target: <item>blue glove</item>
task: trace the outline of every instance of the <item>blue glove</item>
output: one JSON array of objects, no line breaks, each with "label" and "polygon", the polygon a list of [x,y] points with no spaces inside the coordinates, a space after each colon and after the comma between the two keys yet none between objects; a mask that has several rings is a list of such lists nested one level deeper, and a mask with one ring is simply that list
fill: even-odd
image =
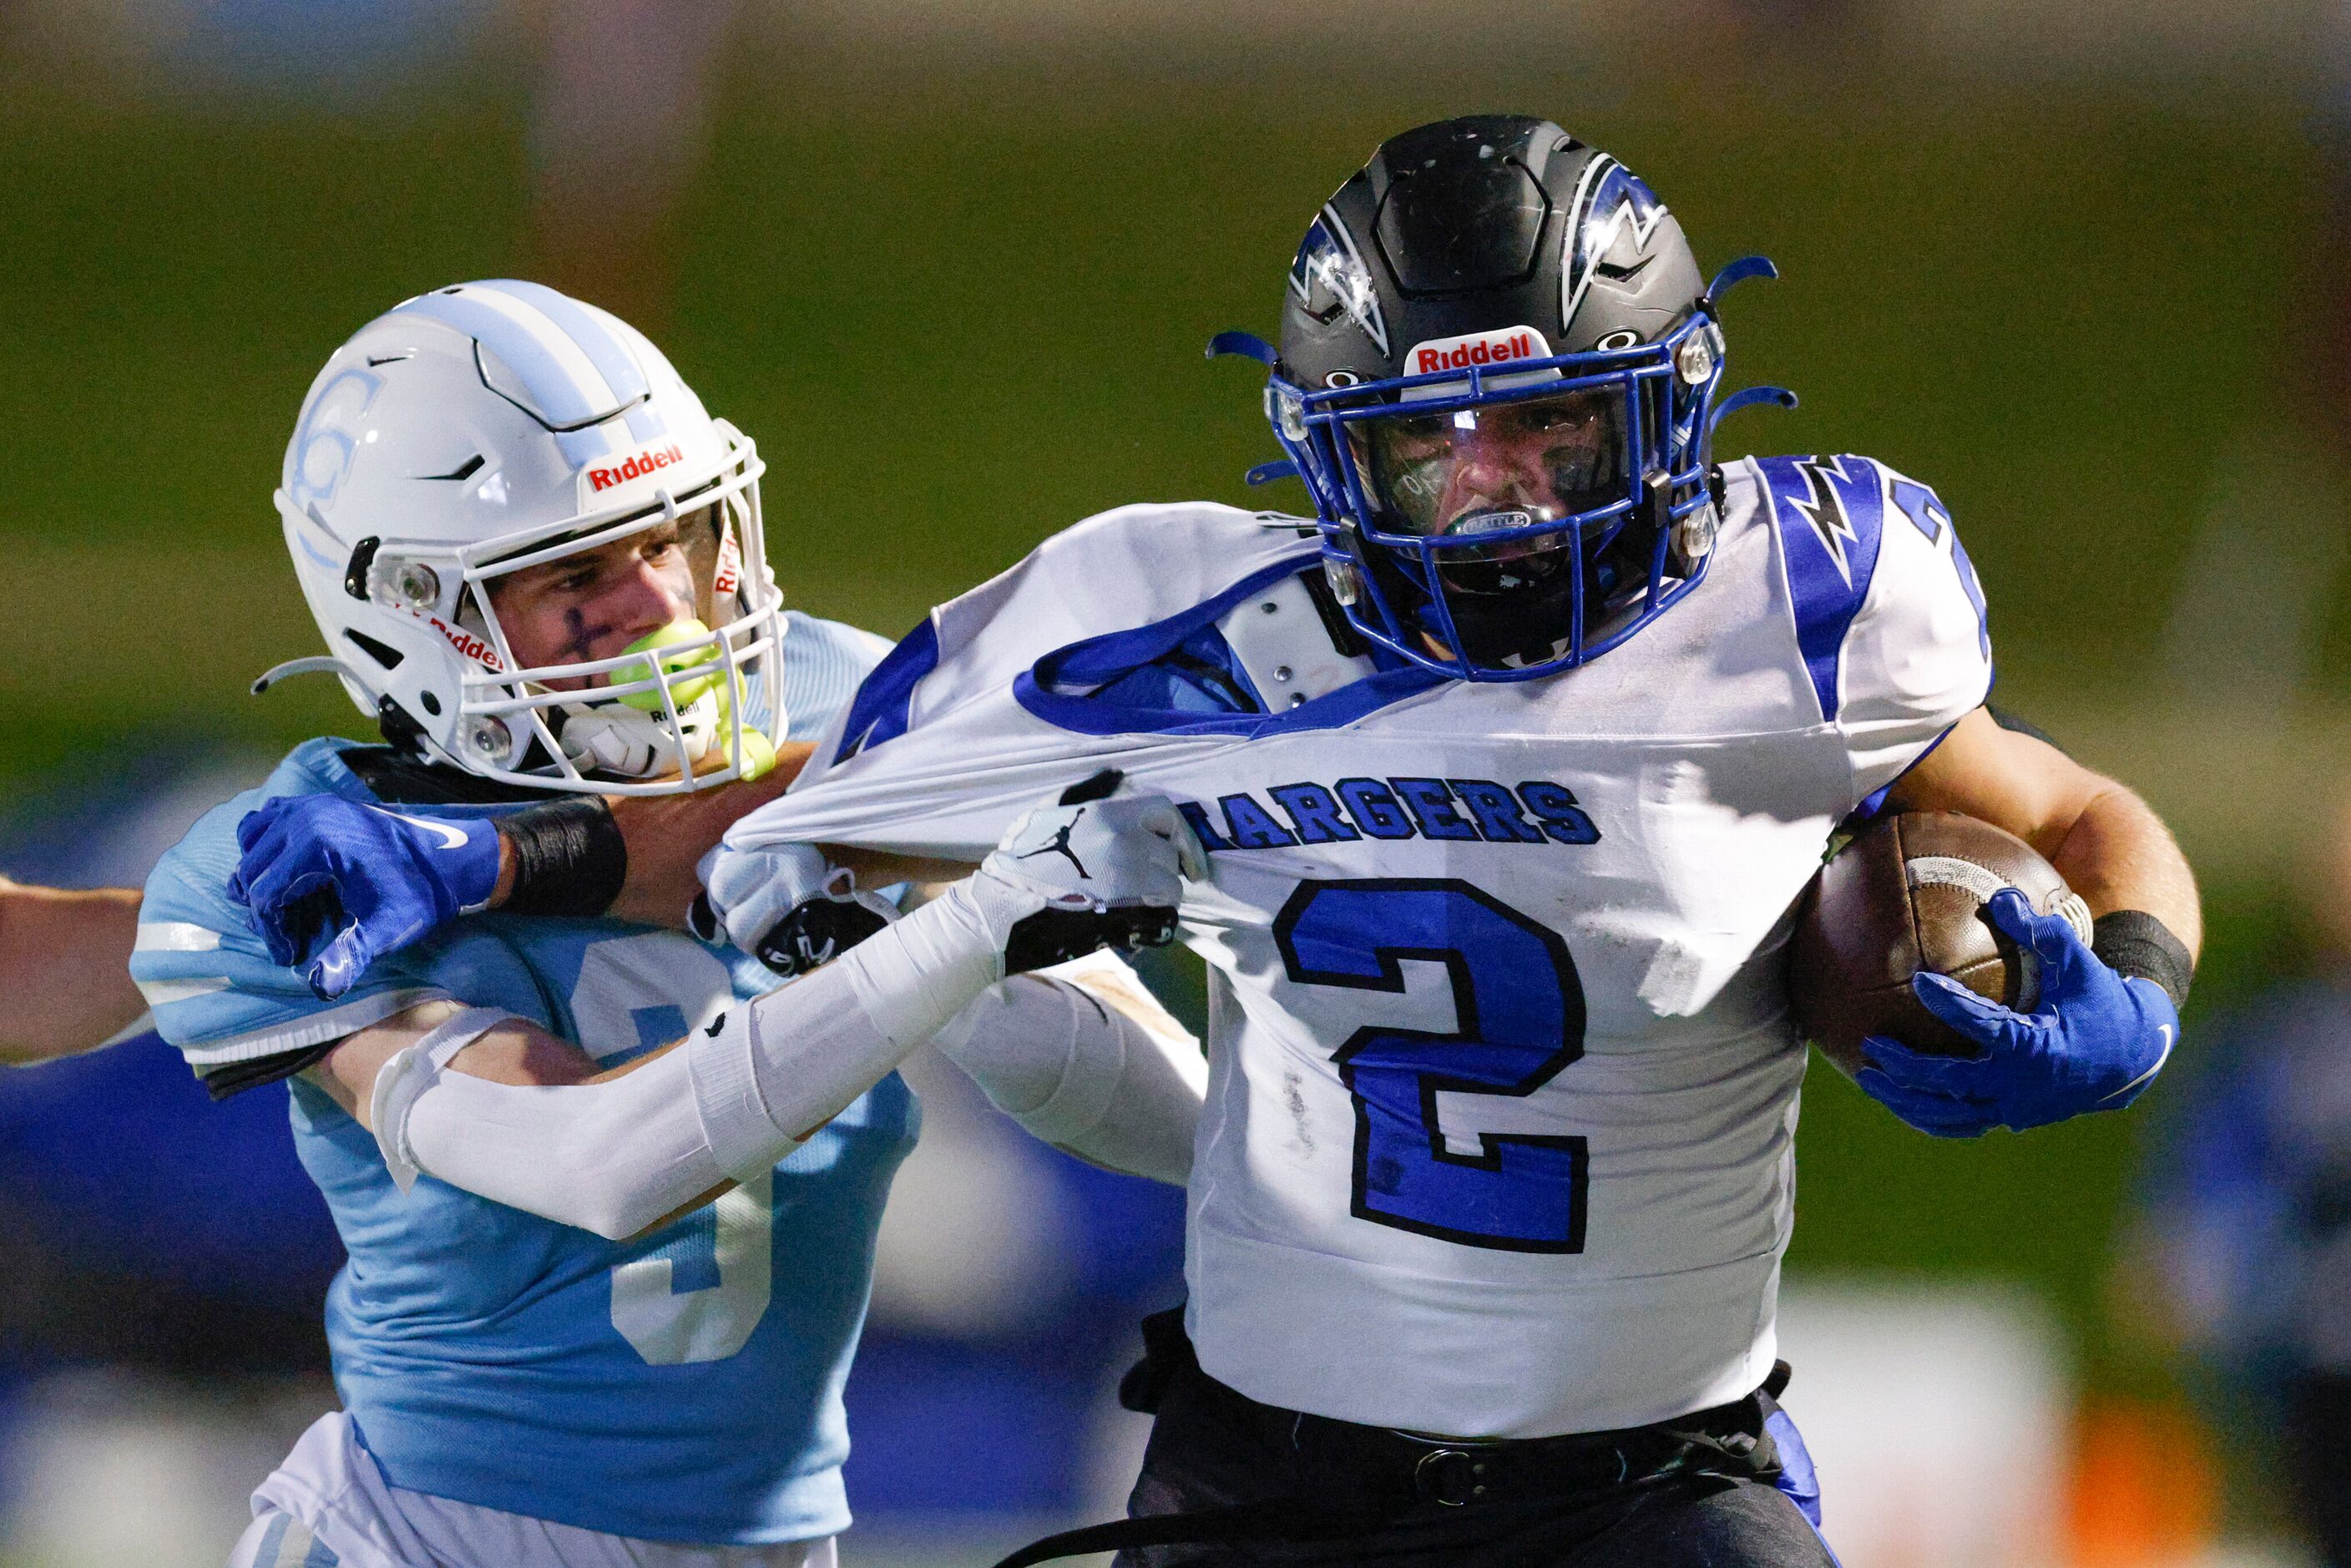
[{"label": "blue glove", "polygon": [[1860,1087],[1907,1124],[1934,1136],[1971,1137],[2000,1125],[2020,1131],[2131,1103],[2163,1066],[2179,1035],[2178,1011],[2162,988],[2150,979],[2119,975],[2094,954],[2063,916],[2036,915],[2022,893],[2006,888],[1985,905],[1993,927],[2032,951],[2038,966],[2040,1003],[2030,1014],[2012,1011],[1940,975],[1922,972],[1913,977],[1913,990],[1926,1008],[1980,1048],[1976,1058],[1927,1056],[1881,1036],[1865,1040],[1864,1052],[1875,1064],[1855,1076]]},{"label": "blue glove", "polygon": [[241,820],[236,832],[243,857],[226,889],[230,899],[248,908],[250,922],[279,965],[300,967],[311,990],[323,1000],[342,997],[377,956],[399,950],[455,917],[485,907],[496,883],[501,855],[495,826],[486,820],[430,818],[322,794],[271,800]]}]

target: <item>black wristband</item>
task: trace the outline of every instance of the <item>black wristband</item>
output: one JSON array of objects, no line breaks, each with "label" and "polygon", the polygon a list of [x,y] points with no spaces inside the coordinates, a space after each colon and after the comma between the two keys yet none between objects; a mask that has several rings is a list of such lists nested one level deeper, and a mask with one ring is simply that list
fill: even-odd
[{"label": "black wristband", "polygon": [[608,806],[602,799],[584,797],[532,806],[500,820],[497,830],[515,852],[515,877],[500,911],[517,915],[590,918],[602,916],[622,892],[627,871],[625,842]]},{"label": "black wristband", "polygon": [[2093,924],[2092,952],[2118,974],[2147,979],[2161,987],[2177,1009],[2185,1006],[2194,965],[2185,945],[2153,915],[2135,910],[2117,910],[2097,917]]}]

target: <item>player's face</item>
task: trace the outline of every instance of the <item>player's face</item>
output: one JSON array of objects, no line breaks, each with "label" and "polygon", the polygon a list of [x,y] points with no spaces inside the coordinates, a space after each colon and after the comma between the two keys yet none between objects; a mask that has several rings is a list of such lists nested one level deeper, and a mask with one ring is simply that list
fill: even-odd
[{"label": "player's face", "polygon": [[[705,608],[699,603],[716,556],[715,509],[706,510],[505,576],[491,588],[491,603],[515,658],[523,668],[616,658],[643,638]],[[553,678],[545,684],[558,690],[609,684],[609,676]]]},{"label": "player's face", "polygon": [[1370,476],[1384,526],[1403,533],[1451,539],[1530,528],[1531,533],[1447,550],[1437,570],[1453,591],[1501,598],[1554,591],[1573,569],[1573,537],[1541,528],[1621,497],[1625,453],[1623,393],[1612,389],[1585,389],[1480,407],[1414,413],[1407,404],[1394,414],[1352,425],[1359,463]]},{"label": "player's face", "polygon": [[1467,534],[1556,520],[1614,498],[1621,484],[1624,454],[1622,393],[1614,389],[1587,389],[1510,402],[1421,414],[1405,412],[1358,425],[1375,490],[1400,531],[1433,536]]}]

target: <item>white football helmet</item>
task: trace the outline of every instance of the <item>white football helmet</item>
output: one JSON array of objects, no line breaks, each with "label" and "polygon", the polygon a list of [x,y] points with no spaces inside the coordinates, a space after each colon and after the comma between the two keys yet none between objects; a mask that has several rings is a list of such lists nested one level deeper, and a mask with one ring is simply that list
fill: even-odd
[{"label": "white football helmet", "polygon": [[[330,358],[307,395],[275,497],[296,570],[331,658],[298,661],[264,676],[332,666],[354,701],[396,742],[492,780],[610,794],[678,792],[765,772],[788,722],[780,706],[780,600],[764,550],[756,447],[728,423],[711,417],[657,348],[614,316],[539,285],[499,279],[450,287],[407,300],[363,328]],[[681,519],[695,579],[695,610],[610,658],[519,668],[491,592],[498,579]]]}]

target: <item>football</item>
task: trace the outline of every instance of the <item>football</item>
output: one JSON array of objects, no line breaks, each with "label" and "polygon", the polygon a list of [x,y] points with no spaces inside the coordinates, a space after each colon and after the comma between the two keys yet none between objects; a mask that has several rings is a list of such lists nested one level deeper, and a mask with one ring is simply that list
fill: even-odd
[{"label": "football", "polygon": [[1925,1009],[1912,990],[1911,978],[1921,969],[1943,974],[2011,1008],[2028,1012],[2038,1003],[2037,964],[2032,953],[1996,931],[1982,909],[2001,888],[2015,887],[2043,914],[2062,914],[2086,942],[2091,922],[2086,907],[2047,861],[2023,841],[1990,823],[1956,812],[1913,812],[1885,816],[1865,828],[1827,861],[1801,902],[1788,958],[1792,1006],[1800,1031],[1849,1076],[1865,1065],[1861,1045],[1871,1035],[1888,1036],[1921,1052],[1950,1056],[1974,1055],[1972,1045]]}]

